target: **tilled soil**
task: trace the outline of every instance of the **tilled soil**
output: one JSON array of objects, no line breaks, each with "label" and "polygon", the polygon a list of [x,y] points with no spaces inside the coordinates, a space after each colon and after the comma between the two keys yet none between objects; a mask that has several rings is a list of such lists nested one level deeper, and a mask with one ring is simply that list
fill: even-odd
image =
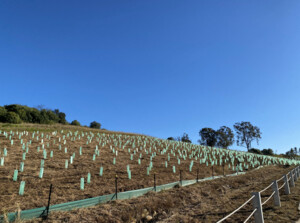
[{"label": "tilled soil", "polygon": [[[290,167],[269,166],[256,170],[252,170],[243,175],[212,180],[181,188],[175,188],[170,190],[157,193],[151,192],[144,196],[133,199],[121,201],[115,201],[89,208],[84,208],[66,212],[52,212],[46,222],[209,222],[216,222],[233,211],[251,197],[251,192],[255,192],[260,191],[269,185],[275,180],[280,178],[294,168],[294,166]],[[300,218],[300,214],[298,208],[300,197],[300,180],[295,182],[296,187],[291,187],[291,195],[285,195],[282,188],[280,191],[281,207],[275,207],[273,198],[268,201],[263,207],[263,211],[265,222],[294,222]],[[224,222],[243,222],[253,210],[252,202],[251,202]],[[272,193],[271,188],[262,193],[262,203]],[[28,222],[40,222],[39,218]],[[283,183],[283,179],[278,183],[280,187]],[[252,217],[248,222],[255,222]]]}]

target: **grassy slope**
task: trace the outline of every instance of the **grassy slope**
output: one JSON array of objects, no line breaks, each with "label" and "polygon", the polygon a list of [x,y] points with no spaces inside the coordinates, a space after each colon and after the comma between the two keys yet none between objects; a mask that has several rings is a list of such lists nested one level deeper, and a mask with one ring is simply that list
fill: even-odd
[{"label": "grassy slope", "polygon": [[92,129],[92,128],[81,126],[66,125],[58,124],[53,124],[49,125],[43,124],[35,124],[27,123],[17,124],[1,123],[0,121],[0,129],[2,130],[6,130],[6,131],[10,130],[17,131],[15,130],[22,131],[27,131],[31,132],[36,131],[50,132],[58,130],[82,131],[93,132],[107,133],[114,134],[122,134],[136,136],[140,135],[141,136],[147,136],[143,134],[131,133],[116,131]]},{"label": "grassy slope", "polygon": [[[114,201],[107,204],[89,208],[85,208],[68,212],[52,212],[47,222],[115,222],[149,222],[146,220],[152,218],[151,222],[206,222],[204,223],[216,222],[228,214],[250,198],[252,191],[259,191],[270,184],[273,180],[278,179],[293,168],[276,167],[272,166],[250,171],[245,175],[214,180],[200,183],[186,187],[180,188],[175,188],[171,190],[158,193],[152,192],[142,197],[132,199],[123,201]],[[281,207],[274,207],[272,198],[263,208],[264,212],[264,218],[266,223],[277,222],[281,223],[294,222],[300,218],[298,208],[300,196],[300,180],[296,182],[296,187],[291,188],[291,195],[284,195],[281,189]],[[252,211],[252,202],[225,222],[243,222]],[[263,201],[273,192],[268,189],[262,196]],[[39,222],[39,220],[28,221],[31,222]],[[250,222],[254,222],[252,217]],[[279,185],[283,184],[280,181]]]}]

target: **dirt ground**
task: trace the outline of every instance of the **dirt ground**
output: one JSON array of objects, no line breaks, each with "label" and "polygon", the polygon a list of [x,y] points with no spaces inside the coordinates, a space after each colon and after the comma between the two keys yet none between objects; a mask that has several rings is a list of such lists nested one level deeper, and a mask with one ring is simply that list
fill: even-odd
[{"label": "dirt ground", "polygon": [[[182,169],[182,179],[196,179],[197,173],[197,169],[199,169],[199,178],[208,177],[212,175],[212,171],[211,167],[204,164],[195,163],[191,172],[189,171],[190,159],[185,160],[181,158],[181,162],[179,166],[177,159],[171,154],[167,169],[164,164],[167,159],[167,154],[160,155],[159,150],[165,149],[165,144],[161,144],[161,141],[154,141],[152,145],[148,143],[147,150],[151,147],[153,152],[155,147],[158,155],[153,158],[153,168],[149,175],[146,174],[147,165],[149,166],[151,153],[146,153],[144,149],[140,149],[134,155],[132,142],[128,144],[122,149],[115,145],[116,141],[105,138],[99,143],[96,136],[87,144],[88,139],[86,135],[74,141],[71,135],[67,136],[68,131],[53,136],[50,131],[44,131],[43,143],[41,141],[41,132],[35,134],[34,139],[32,139],[32,131],[22,137],[24,144],[32,140],[32,144],[28,146],[29,150],[24,161],[24,172],[19,172],[17,183],[12,180],[15,169],[19,169],[22,161],[22,155],[26,149],[22,149],[21,141],[17,135],[12,136],[14,142],[11,146],[11,141],[3,135],[3,130],[0,136],[0,157],[2,157],[4,148],[7,148],[8,154],[5,158],[4,166],[0,166],[0,214],[10,212],[15,212],[18,206],[23,210],[46,206],[48,198],[50,184],[53,184],[53,191],[51,199],[51,205],[114,193],[114,189],[115,175],[118,174],[118,186],[119,192],[149,187],[153,186],[153,174],[156,173],[156,184],[159,185],[177,181],[179,180],[179,169]],[[39,178],[40,165],[43,158],[42,144],[46,147],[47,157],[44,161],[44,174],[42,179]],[[25,181],[25,192],[23,196],[18,195],[21,180]],[[214,175],[219,175],[223,174],[223,166],[214,166]],[[85,177],[85,189],[80,191],[80,178]],[[100,155],[93,161],[96,145],[99,146]],[[127,167],[129,163],[132,174],[132,179],[128,180]],[[88,171],[91,173],[91,184],[86,183]],[[129,136],[121,136],[120,138],[124,145]],[[226,165],[225,170],[225,174],[234,173]],[[73,164],[70,163],[70,157],[75,152],[75,156]],[[118,150],[118,156],[115,155],[110,148],[112,146],[113,149]],[[103,176],[99,176],[100,166],[103,166]],[[65,168],[65,160],[69,160],[68,169]],[[138,164],[138,158],[142,153],[141,164]],[[176,166],[176,173],[173,173],[172,165]],[[63,143],[63,135],[66,136],[66,144]],[[79,148],[82,147],[82,156],[79,155]],[[116,164],[113,166],[113,158],[116,157]],[[53,151],[53,158],[50,157],[50,151]],[[63,149],[67,147],[67,154]],[[107,142],[103,147],[102,142]],[[137,142],[136,147],[141,147]],[[35,139],[39,134],[39,140]],[[36,147],[40,147],[39,153]],[[45,137],[51,136],[50,140]],[[59,144],[59,138],[62,138]],[[61,144],[61,150],[58,149]],[[131,149],[130,153],[127,149]],[[131,161],[131,153],[133,157]]]},{"label": "dirt ground", "polygon": [[[168,141],[140,135],[90,130],[88,128],[72,127],[65,129],[59,126],[21,125],[23,126],[0,125],[0,156],[5,158],[4,166],[0,166],[0,214],[14,212],[19,208],[23,210],[47,206],[49,187],[53,183],[53,190],[51,198],[51,205],[89,198],[114,193],[115,176],[118,175],[118,192],[154,186],[153,177],[156,173],[156,186],[180,180],[179,171],[182,170],[182,179],[196,179],[198,171],[200,179],[214,175],[228,174],[233,173],[232,168],[228,166],[231,158],[225,155],[221,158],[223,163],[227,160],[226,166],[215,165],[212,170],[211,163],[200,164],[199,160],[203,158],[203,151],[195,152],[194,148],[190,149],[182,143]],[[100,209],[85,209],[64,213],[62,218],[53,212],[53,221],[82,222],[80,221],[93,222],[121,222],[144,221],[143,215],[152,216],[153,221],[179,222],[200,221],[208,222],[216,220],[232,210],[233,206],[237,205],[248,197],[254,186],[265,181],[270,181],[269,176],[275,178],[288,170],[278,167],[268,167],[254,173],[250,173],[245,176],[222,179],[204,183],[191,187],[177,189],[157,194],[149,194],[145,197],[123,202],[113,202],[109,204],[102,205]],[[19,172],[18,179],[15,183],[12,179],[15,168],[19,170],[21,161],[24,161],[24,172]],[[24,196],[19,196],[19,188],[21,180],[26,182]],[[9,128],[13,128],[12,140],[14,140],[12,146],[10,139],[3,134],[3,129],[10,134]],[[41,160],[44,160],[44,174],[42,179],[39,178]],[[85,189],[80,191],[80,180],[83,176],[85,180]],[[153,167],[148,176],[146,170],[152,158]],[[127,165],[130,165],[132,176],[128,180]],[[25,160],[21,157],[27,149],[22,144],[29,145]],[[43,144],[47,152],[47,158],[44,159],[42,148]],[[215,150],[207,156],[219,158]],[[91,173],[91,184],[86,183],[88,173]],[[95,161],[93,157],[97,145],[100,155],[95,155]],[[236,158],[236,154],[230,154],[234,157],[234,166],[239,162]],[[101,165],[103,169],[103,176],[98,175]],[[188,171],[192,160],[194,160],[192,171]],[[75,158],[71,165],[70,158],[75,152]],[[67,159],[69,163],[67,170],[64,166]],[[218,208],[211,208],[215,205],[221,205],[217,214]],[[174,145],[178,145],[178,149],[169,149]],[[262,158],[255,158],[258,163],[262,162]],[[268,157],[264,157],[264,162],[269,163]],[[82,146],[82,156],[78,153]],[[8,154],[4,157],[4,147]],[[52,150],[54,157],[49,157]],[[185,158],[178,156],[185,153]],[[83,213],[92,211],[87,216]],[[78,213],[78,216],[73,218],[74,213]],[[116,165],[112,163],[116,157]],[[137,163],[140,156],[141,164]],[[23,133],[21,140],[18,136]],[[32,132],[36,132],[33,139]],[[168,167],[164,165],[168,160]],[[177,168],[173,173],[173,166]],[[262,176],[265,170],[267,175]],[[248,158],[244,157],[246,164]],[[180,164],[177,162],[180,157]],[[52,133],[57,130],[57,134]]]},{"label": "dirt ground", "polygon": [[[121,201],[115,201],[89,208],[84,208],[66,212],[52,212],[49,217],[45,222],[111,222],[111,223],[124,222],[216,222],[234,210],[251,197],[251,192],[259,191],[266,187],[273,181],[280,178],[294,167],[285,167],[272,166],[250,171],[246,174],[237,176],[212,180],[181,188],[176,188],[158,193],[151,192],[144,196],[133,199]],[[291,195],[283,195],[283,188],[280,193],[281,203],[281,207],[275,207],[272,199],[263,206],[263,211],[265,222],[280,222],[284,223],[291,222],[296,222],[300,217],[300,213],[298,209],[300,198],[300,180],[295,182],[296,187],[291,187]],[[224,222],[243,222],[252,211],[252,203],[251,203]],[[262,200],[263,202],[272,191],[268,190],[262,194]],[[28,222],[40,222],[39,218]],[[254,222],[253,217],[248,222]],[[280,187],[283,182],[279,182]]]}]

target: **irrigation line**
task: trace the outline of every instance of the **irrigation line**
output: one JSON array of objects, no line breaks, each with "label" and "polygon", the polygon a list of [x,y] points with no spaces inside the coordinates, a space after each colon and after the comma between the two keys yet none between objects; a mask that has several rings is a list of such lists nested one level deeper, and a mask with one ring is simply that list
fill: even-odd
[{"label": "irrigation line", "polygon": [[273,181],[271,184],[264,189],[259,192],[261,193],[265,191],[270,188],[273,184]]},{"label": "irrigation line", "polygon": [[286,183],[284,183],[280,188],[279,186],[278,190],[282,189],[284,187]]},{"label": "irrigation line", "polygon": [[254,214],[257,210],[257,209],[256,207],[253,211],[243,223],[246,223]]},{"label": "irrigation line", "polygon": [[242,208],[248,203],[256,196],[254,194],[253,196],[238,208],[225,217],[218,221],[217,223],[219,223],[225,220],[231,216]]},{"label": "irrigation line", "polygon": [[266,199],[267,200],[263,202],[262,205],[262,206],[268,202],[272,197],[275,193],[275,191]]}]

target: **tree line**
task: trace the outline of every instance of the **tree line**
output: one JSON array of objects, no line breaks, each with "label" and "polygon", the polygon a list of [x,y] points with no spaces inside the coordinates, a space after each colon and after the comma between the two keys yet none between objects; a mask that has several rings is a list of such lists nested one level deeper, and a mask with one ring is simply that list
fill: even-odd
[{"label": "tree line", "polygon": [[[199,132],[200,139],[197,141],[202,145],[206,146],[223,148],[228,149],[228,147],[232,145],[236,142],[238,146],[246,147],[248,152],[265,155],[275,155],[274,150],[270,148],[261,150],[252,147],[252,143],[255,142],[258,144],[262,134],[259,127],[253,125],[249,122],[238,122],[233,125],[234,131],[230,128],[226,126],[222,126],[217,130],[208,127],[202,128]],[[279,156],[286,157],[292,159],[300,159],[300,148],[295,147],[289,150],[284,154],[277,155]],[[185,133],[180,137],[170,137],[166,139],[185,142],[190,143],[192,142],[187,133]]]},{"label": "tree line", "polygon": [[[255,141],[258,143],[261,138],[261,132],[259,127],[253,125],[249,122],[238,122],[233,125],[236,134],[236,138],[233,131],[230,127],[222,126],[217,130],[207,127],[201,129],[199,132],[200,139],[197,141],[202,145],[213,147],[227,148],[232,145],[236,141],[237,145],[246,147],[249,152],[252,147],[252,142]],[[168,140],[173,140],[191,143],[188,134],[184,133],[182,137],[169,137]]]},{"label": "tree line", "polygon": [[[8,105],[0,106],[0,122],[5,123],[10,123],[14,124],[27,123],[50,124],[59,123],[65,125],[71,124],[69,125],[81,126],[80,122],[74,119],[70,124],[66,119],[66,114],[58,109],[50,110],[52,109],[47,109],[42,106],[38,106],[37,108],[29,107],[24,105],[14,104]],[[100,129],[102,125],[98,122],[95,121],[91,122],[89,127],[92,128]]]}]

